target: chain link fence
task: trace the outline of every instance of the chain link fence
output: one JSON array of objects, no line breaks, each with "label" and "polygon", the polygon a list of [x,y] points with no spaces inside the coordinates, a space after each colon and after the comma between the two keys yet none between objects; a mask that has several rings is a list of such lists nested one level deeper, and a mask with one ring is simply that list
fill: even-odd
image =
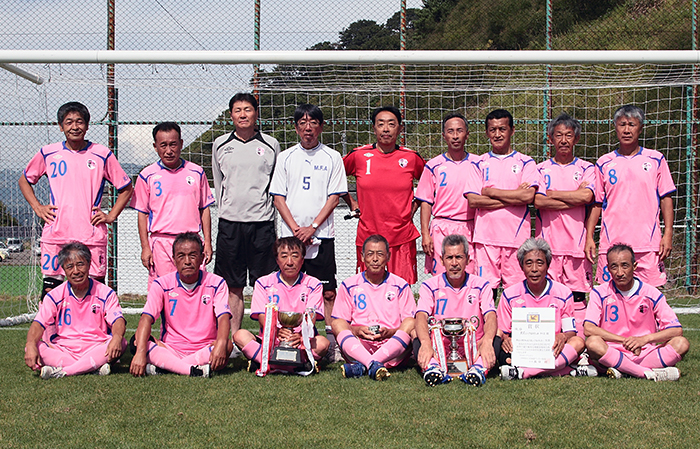
[{"label": "chain link fence", "polygon": [[[696,243],[697,164],[695,159],[697,115],[697,76],[693,67],[683,66],[452,66],[361,67],[357,66],[272,66],[147,64],[141,65],[21,64],[22,69],[42,77],[44,82],[38,85],[0,68],[0,241],[19,237],[24,248],[0,263],[0,316],[26,312],[26,295],[36,298],[40,285],[39,266],[42,261],[33,249],[42,229],[16,185],[29,159],[45,144],[63,139],[54,116],[59,106],[68,101],[83,101],[93,114],[88,139],[110,145],[128,174],[134,177],[157,158],[150,133],[154,125],[165,120],[181,123],[186,147],[182,157],[204,166],[211,182],[211,144],[218,135],[232,131],[226,104],[234,92],[257,90],[261,102],[260,129],[275,136],[284,150],[297,142],[292,117],[295,106],[305,101],[320,105],[328,121],[321,140],[342,153],[374,140],[368,116],[374,107],[385,104],[400,105],[406,117],[405,144],[417,151],[427,160],[445,150],[440,131],[440,117],[454,109],[463,112],[471,124],[468,151],[479,154],[489,151],[481,120],[492,109],[505,106],[516,118],[515,148],[541,161],[549,154],[544,130],[550,118],[565,110],[583,122],[584,129],[577,155],[593,162],[617,145],[611,115],[620,104],[635,103],[647,111],[649,122],[643,135],[644,146],[662,150],[670,162],[676,184],[676,243],[670,265],[669,293],[689,305],[698,285]],[[351,50],[412,49],[695,49],[696,1],[653,0],[588,2],[540,1],[525,9],[520,2],[482,2],[451,0],[413,0],[403,2],[323,2],[159,0],[148,1],[116,0],[98,4],[67,0],[48,2],[1,2],[0,45],[1,49],[148,50],[286,50],[323,49]],[[127,208],[112,231],[110,281],[122,297],[145,294],[147,273],[141,263],[135,211]],[[336,211],[338,275],[340,281],[354,272],[355,221],[343,221],[344,210]],[[45,178],[35,187],[41,202],[49,199]],[[214,207],[212,226],[215,240],[217,212]]]}]

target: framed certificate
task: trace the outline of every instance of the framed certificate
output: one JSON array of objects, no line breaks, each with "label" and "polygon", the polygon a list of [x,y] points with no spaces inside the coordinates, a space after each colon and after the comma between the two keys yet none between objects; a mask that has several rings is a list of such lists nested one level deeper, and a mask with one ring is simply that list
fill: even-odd
[{"label": "framed certificate", "polygon": [[512,313],[512,340],[513,348],[511,365],[521,367],[551,369],[555,368],[555,358],[552,351],[555,339],[555,316],[556,310],[552,308],[513,308]]}]

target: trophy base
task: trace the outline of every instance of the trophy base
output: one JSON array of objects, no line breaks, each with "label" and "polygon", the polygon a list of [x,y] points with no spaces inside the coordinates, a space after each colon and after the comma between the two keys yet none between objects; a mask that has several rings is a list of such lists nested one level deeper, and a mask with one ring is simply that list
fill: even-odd
[{"label": "trophy base", "polygon": [[304,365],[302,361],[301,354],[301,350],[297,348],[290,348],[277,346],[273,351],[270,357],[270,362],[271,364],[292,366],[296,366],[300,367]]},{"label": "trophy base", "polygon": [[453,375],[460,375],[467,372],[468,368],[466,360],[456,360],[447,362],[448,374]]}]

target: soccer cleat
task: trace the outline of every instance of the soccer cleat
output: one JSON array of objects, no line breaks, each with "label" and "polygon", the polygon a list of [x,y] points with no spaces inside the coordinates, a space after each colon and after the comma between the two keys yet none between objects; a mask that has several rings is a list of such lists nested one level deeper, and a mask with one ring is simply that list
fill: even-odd
[{"label": "soccer cleat", "polygon": [[594,366],[590,365],[573,365],[572,368],[574,368],[570,373],[571,376],[578,377],[594,377],[598,376],[597,370]]},{"label": "soccer cleat", "polygon": [[382,362],[372,361],[369,367],[368,374],[371,379],[379,381],[384,380],[390,376],[390,374],[383,364]]},{"label": "soccer cleat", "polygon": [[255,373],[260,367],[260,363],[253,359],[252,359],[248,361],[247,371],[253,373]]},{"label": "soccer cleat", "polygon": [[618,379],[622,378],[622,374],[619,370],[615,369],[617,368],[609,367],[606,373],[608,377],[614,379]]},{"label": "soccer cleat", "polygon": [[431,387],[446,382],[445,377],[441,369],[436,365],[430,365],[423,375],[423,378],[427,386]]},{"label": "soccer cleat", "polygon": [[482,386],[485,382],[485,377],[484,370],[480,369],[476,367],[473,367],[468,370],[468,372],[461,375],[460,378],[463,381],[468,385],[473,386]]},{"label": "soccer cleat", "polygon": [[191,367],[190,372],[190,377],[198,377],[209,378],[211,373],[210,370],[210,365],[208,364],[204,364],[202,365],[195,365]]},{"label": "soccer cleat", "polygon": [[60,378],[65,376],[65,373],[61,367],[43,366],[40,372],[40,377],[45,380],[52,378]]},{"label": "soccer cleat", "polygon": [[162,371],[154,365],[152,364],[147,364],[145,368],[145,374],[150,376],[154,376],[162,374]]},{"label": "soccer cleat", "polygon": [[520,374],[518,368],[514,366],[508,365],[502,365],[500,369],[501,371],[500,376],[502,380],[513,380],[520,379]]},{"label": "soccer cleat", "polygon": [[680,370],[675,367],[667,367],[665,368],[660,368],[652,369],[653,373],[653,378],[655,382],[664,381],[678,381],[680,377]]},{"label": "soccer cleat", "polygon": [[343,375],[343,377],[348,378],[357,378],[362,377],[365,373],[365,367],[359,362],[355,361],[355,362],[343,364],[341,368]]},{"label": "soccer cleat", "polygon": [[111,367],[109,363],[105,363],[97,370],[97,374],[101,376],[106,376],[110,374],[111,372]]}]

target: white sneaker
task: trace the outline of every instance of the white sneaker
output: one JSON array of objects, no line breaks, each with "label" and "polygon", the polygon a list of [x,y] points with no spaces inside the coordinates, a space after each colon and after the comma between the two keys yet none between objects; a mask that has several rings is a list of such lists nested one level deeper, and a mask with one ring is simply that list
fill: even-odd
[{"label": "white sneaker", "polygon": [[190,377],[198,377],[209,378],[211,374],[210,365],[208,364],[205,364],[201,365],[195,365],[191,367],[190,373]]},{"label": "white sneaker", "polygon": [[151,364],[147,364],[145,368],[145,374],[151,376],[155,376],[160,374],[160,373],[155,365]]},{"label": "white sneaker", "polygon": [[678,381],[680,377],[680,370],[675,367],[668,367],[664,368],[652,369],[653,374],[653,378],[656,382],[663,381]]},{"label": "white sneaker", "polygon": [[240,349],[234,344],[231,352],[228,358],[230,359],[234,359],[239,357],[242,353]]},{"label": "white sneaker", "polygon": [[65,376],[65,373],[61,367],[43,366],[40,373],[41,378],[46,380],[52,378],[60,378]]},{"label": "white sneaker", "polygon": [[111,367],[109,363],[104,363],[97,371],[98,375],[102,376],[106,376],[110,374],[111,372]]},{"label": "white sneaker", "polygon": [[618,379],[622,378],[622,374],[619,370],[615,369],[617,368],[609,367],[606,373],[608,377],[614,379]]},{"label": "white sneaker", "polygon": [[500,376],[502,380],[515,380],[520,379],[520,374],[518,368],[514,366],[508,365],[502,365],[500,369],[501,371]]},{"label": "white sneaker", "polygon": [[570,373],[571,376],[578,377],[597,377],[598,375],[597,369],[594,366],[585,364],[587,365],[576,365],[572,366],[573,370]]}]

